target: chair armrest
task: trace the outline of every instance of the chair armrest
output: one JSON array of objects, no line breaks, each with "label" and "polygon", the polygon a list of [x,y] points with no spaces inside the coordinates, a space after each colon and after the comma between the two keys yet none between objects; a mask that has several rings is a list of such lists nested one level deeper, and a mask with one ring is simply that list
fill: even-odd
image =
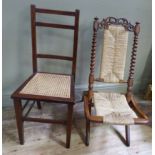
[{"label": "chair armrest", "polygon": [[139,117],[140,118],[135,118],[134,120],[136,124],[145,124],[149,123],[149,119],[147,115],[142,111],[140,107],[137,103],[133,95],[132,96],[130,101],[130,105],[135,112],[136,112]]},{"label": "chair armrest", "polygon": [[89,104],[90,104],[88,100],[88,97],[86,96],[84,96],[84,105],[85,117],[89,120],[93,122],[99,123],[103,123],[103,117],[101,116],[95,116],[90,114],[89,108]]}]

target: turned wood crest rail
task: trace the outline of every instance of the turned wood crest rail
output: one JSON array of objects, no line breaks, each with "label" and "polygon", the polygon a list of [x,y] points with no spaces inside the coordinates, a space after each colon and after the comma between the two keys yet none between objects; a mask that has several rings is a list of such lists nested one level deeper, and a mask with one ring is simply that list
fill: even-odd
[{"label": "turned wood crest rail", "polygon": [[[139,33],[139,31],[140,29],[136,27],[129,22],[128,21],[127,19],[123,18],[108,17],[104,19],[103,17],[102,22],[101,20],[100,22],[98,17],[95,17],[94,29],[96,30],[104,28],[104,29],[108,29],[108,26],[111,25],[121,25],[128,31],[132,32]],[[135,24],[139,24],[138,22]]]}]

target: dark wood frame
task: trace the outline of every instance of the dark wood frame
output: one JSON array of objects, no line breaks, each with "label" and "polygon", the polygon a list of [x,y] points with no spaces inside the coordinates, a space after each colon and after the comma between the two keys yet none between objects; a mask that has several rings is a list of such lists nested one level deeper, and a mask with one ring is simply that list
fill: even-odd
[{"label": "dark wood frame", "polygon": [[[76,61],[77,53],[78,39],[79,17],[79,10],[75,10],[75,12],[68,11],[54,10],[44,9],[40,8],[36,8],[35,5],[31,5],[31,20],[32,42],[32,54],[33,74],[11,95],[11,97],[14,102],[14,106],[15,110],[16,118],[18,132],[20,144],[24,144],[24,132],[23,125],[24,121],[30,121],[44,123],[50,123],[63,124],[67,126],[66,129],[66,148],[70,148],[71,130],[72,125],[73,107],[75,102],[74,95],[75,76],[76,70]],[[70,61],[72,62],[72,72],[70,76],[71,76],[71,93],[70,98],[64,98],[48,96],[35,95],[27,94],[21,94],[20,92],[25,85],[31,80],[38,71],[37,64],[37,58],[41,58],[56,59]],[[36,34],[36,26],[41,26],[53,28],[64,29],[69,29],[74,31],[73,53],[73,55],[71,56],[62,56],[46,54],[37,53]],[[63,104],[67,104],[68,108],[67,120],[57,120],[45,119],[27,117],[32,108],[35,103],[37,103],[38,109],[41,109],[41,101],[52,102],[54,102]],[[74,25],[65,25],[61,24],[49,23],[40,22],[36,21],[36,13],[53,14],[57,15],[70,16],[74,17]],[[24,116],[23,117],[23,112],[25,108],[29,103],[29,101],[33,101],[33,102],[28,110]],[[23,105],[21,101],[26,100],[25,104]],[[47,73],[50,74],[52,73]]]},{"label": "dark wood frame", "polygon": [[[89,145],[90,129],[90,122],[102,123],[104,122],[103,118],[104,120],[103,116],[99,116],[93,115],[91,113],[91,108],[93,105],[92,99],[93,95],[93,87],[94,81],[98,81],[103,82],[105,81],[102,79],[97,78],[97,80],[94,76],[95,66],[96,44],[97,36],[97,32],[101,29],[108,29],[108,26],[111,25],[122,25],[125,29],[126,31],[133,32],[134,34],[134,39],[133,46],[131,54],[131,60],[129,74],[128,81],[126,82],[127,84],[127,89],[126,98],[129,105],[137,114],[139,118],[135,118],[134,120],[134,124],[146,124],[149,122],[148,118],[145,114],[140,108],[135,100],[132,92],[134,76],[136,59],[136,55],[138,42],[138,35],[140,31],[140,25],[137,21],[135,25],[133,25],[130,23],[124,18],[119,18],[117,19],[113,17],[109,17],[101,21],[96,17],[95,19],[94,17],[93,30],[92,46],[91,55],[90,71],[89,78],[89,85],[87,94],[84,97],[84,107],[86,122],[86,143],[87,147]],[[129,125],[125,125],[126,137],[126,145],[129,146],[130,144],[130,132]],[[125,83],[124,80],[123,83]]]}]

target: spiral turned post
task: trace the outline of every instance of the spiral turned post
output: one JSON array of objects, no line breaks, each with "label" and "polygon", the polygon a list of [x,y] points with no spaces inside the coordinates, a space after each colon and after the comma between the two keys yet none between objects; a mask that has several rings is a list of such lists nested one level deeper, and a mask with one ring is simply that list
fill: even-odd
[{"label": "spiral turned post", "polygon": [[127,95],[129,98],[132,94],[133,83],[135,70],[136,59],[138,44],[138,35],[140,31],[140,24],[138,23],[136,23],[134,31],[134,39],[132,51],[131,58],[130,66],[129,75],[128,82]]},{"label": "spiral turned post", "polygon": [[88,94],[88,98],[90,99],[92,98],[93,90],[94,75],[95,64],[96,52],[96,40],[97,36],[98,24],[98,19],[97,16],[94,20],[93,29],[93,35],[92,42],[91,57],[90,69],[89,80],[89,86],[88,90],[89,88]]}]

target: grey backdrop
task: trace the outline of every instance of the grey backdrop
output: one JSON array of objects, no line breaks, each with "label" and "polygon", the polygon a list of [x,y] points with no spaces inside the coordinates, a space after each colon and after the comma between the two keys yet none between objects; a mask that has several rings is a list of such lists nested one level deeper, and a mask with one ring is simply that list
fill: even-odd
[{"label": "grey backdrop", "polygon": [[[138,50],[135,79],[135,83],[134,92],[143,92],[149,82],[151,82],[152,50],[151,46],[152,42],[151,38],[152,32],[152,11],[151,0],[104,0],[97,0],[99,1],[91,0],[65,0],[61,1],[55,0],[3,0],[2,6],[3,8],[2,12],[3,18],[2,31],[3,29],[3,53],[2,57],[3,61],[2,63],[3,75],[3,106],[11,105],[9,100],[10,94],[32,73],[31,46],[31,41],[30,18],[30,4],[34,4],[38,7],[53,9],[68,10],[72,11],[76,9],[80,10],[79,40],[78,49],[77,69],[76,84],[76,88],[85,89],[87,88],[89,69],[90,56],[91,46],[92,26],[93,18],[96,16],[101,17],[100,18],[109,16],[120,17],[124,17],[128,19],[131,23],[135,23],[138,20],[141,24],[141,29]],[[58,52],[58,54],[64,53],[65,55],[69,55],[72,48],[72,32],[56,30],[49,30],[45,28],[38,28],[38,45],[40,50],[52,52]],[[62,62],[59,66],[55,61],[42,61],[45,63],[40,62],[39,65],[41,69],[46,70],[57,72],[64,71],[62,72],[68,73],[70,64],[66,62]],[[40,19],[44,18],[46,20],[59,21],[63,23],[68,22],[74,22],[66,18],[62,18],[58,20],[58,16],[54,17],[45,17],[42,15]],[[104,88],[106,89],[115,87],[111,85],[106,84]],[[131,41],[129,44],[129,48],[131,51]],[[127,64],[129,61],[129,56],[127,56]],[[97,59],[101,58],[100,57],[98,52]],[[120,88],[118,85],[115,89]],[[100,86],[100,84],[96,84],[96,86]],[[53,49],[51,51],[47,49]],[[126,74],[127,77],[127,71]]]}]

